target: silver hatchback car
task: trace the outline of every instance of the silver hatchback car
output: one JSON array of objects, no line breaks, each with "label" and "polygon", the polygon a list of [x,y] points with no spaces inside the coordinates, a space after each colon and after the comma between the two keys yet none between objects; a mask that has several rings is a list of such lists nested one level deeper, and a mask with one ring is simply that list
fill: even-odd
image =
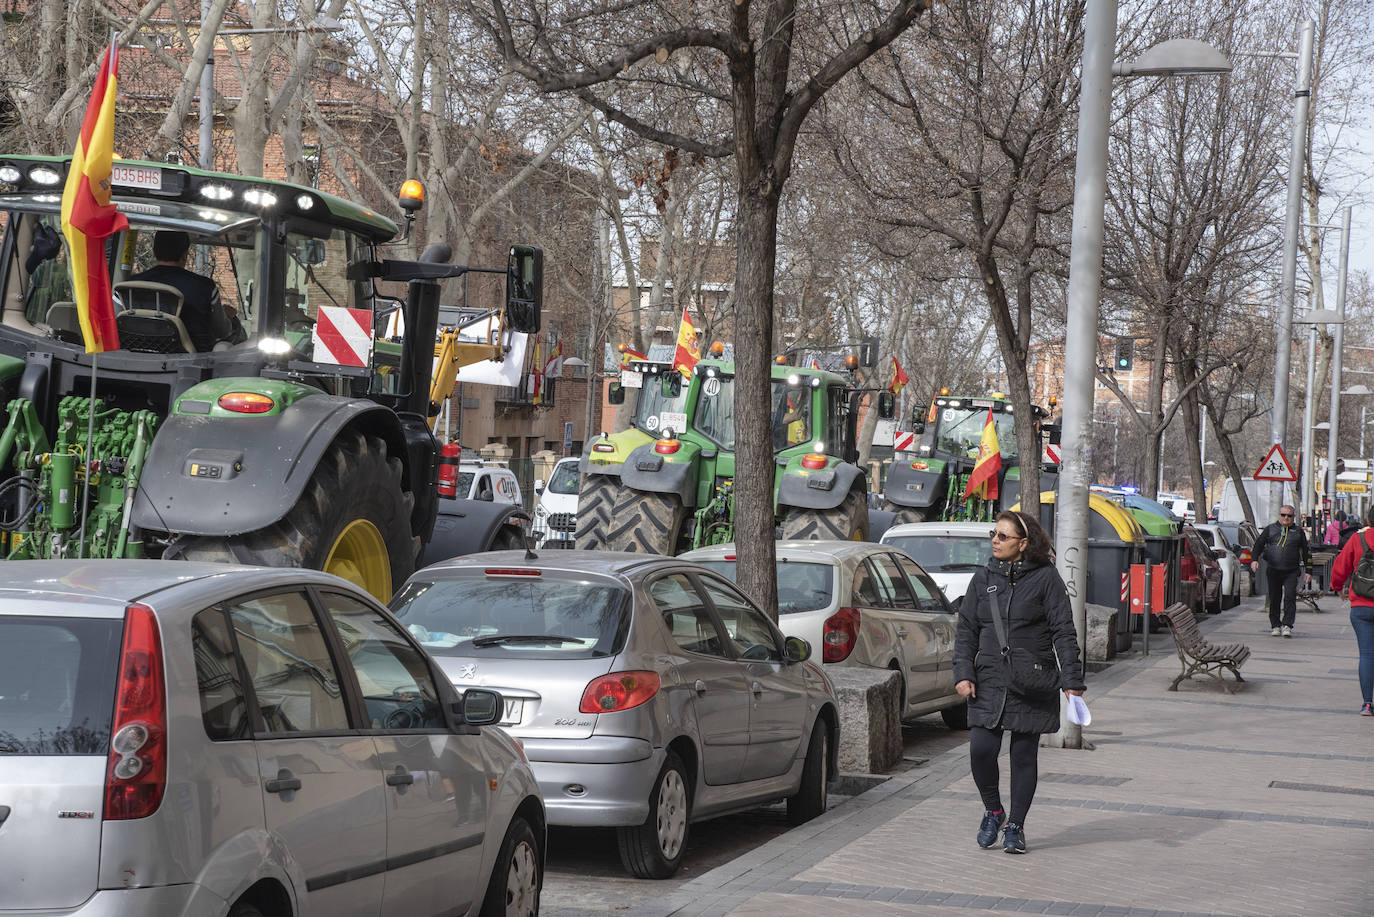
[{"label": "silver hatchback car", "polygon": [[507,701],[501,725],[520,739],[542,790],[551,825],[616,827],[624,867],[637,877],[667,877],[681,865],[690,822],[786,798],[789,817],[796,824],[824,812],[837,753],[838,715],[832,688],[804,640],[784,637],[767,617],[729,581],[697,565],[673,557],[573,550],[530,559],[521,551],[462,556],[415,572],[391,603],[397,618],[435,658],[459,688],[496,687]]},{"label": "silver hatchback car", "polygon": [[385,610],[342,579],[313,571],[154,561],[34,561],[0,564],[0,914],[100,917],[265,917],[370,915],[538,914],[545,834],[543,808],[533,776],[514,742],[491,724],[503,707],[496,692],[469,692],[462,700]]}]

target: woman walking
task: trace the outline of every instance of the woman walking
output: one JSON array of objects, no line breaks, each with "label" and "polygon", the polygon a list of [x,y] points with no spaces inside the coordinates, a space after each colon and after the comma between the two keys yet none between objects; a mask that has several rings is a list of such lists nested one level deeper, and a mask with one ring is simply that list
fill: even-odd
[{"label": "woman walking", "polygon": [[1374,550],[1374,508],[1370,508],[1367,520],[1370,526],[1360,530],[1348,540],[1332,565],[1330,583],[1332,591],[1338,593],[1350,582],[1349,600],[1351,604],[1350,619],[1355,632],[1359,651],[1358,675],[1363,701],[1360,713],[1365,716],[1374,716],[1374,596],[1366,597],[1355,590],[1367,591],[1351,580],[1366,549]]},{"label": "woman walking", "polygon": [[[988,564],[975,573],[959,610],[954,666],[957,691],[968,699],[971,771],[986,810],[977,834],[977,844],[985,849],[994,846],[1003,824],[1003,850],[1008,853],[1026,853],[1024,821],[1036,790],[1039,735],[1059,730],[1059,690],[1080,696],[1085,689],[1067,590],[1050,559],[1051,541],[1036,519],[1024,512],[999,512],[990,535],[993,555]],[[999,792],[998,757],[1004,730],[1010,732],[1010,812],[1004,811]]]}]

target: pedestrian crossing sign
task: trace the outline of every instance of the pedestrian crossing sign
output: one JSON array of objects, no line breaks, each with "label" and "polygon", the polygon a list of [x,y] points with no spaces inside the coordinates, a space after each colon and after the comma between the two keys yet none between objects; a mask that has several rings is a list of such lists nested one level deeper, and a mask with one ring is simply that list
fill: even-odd
[{"label": "pedestrian crossing sign", "polygon": [[1274,444],[1253,475],[1253,479],[1263,481],[1296,482],[1297,475],[1279,444]]}]

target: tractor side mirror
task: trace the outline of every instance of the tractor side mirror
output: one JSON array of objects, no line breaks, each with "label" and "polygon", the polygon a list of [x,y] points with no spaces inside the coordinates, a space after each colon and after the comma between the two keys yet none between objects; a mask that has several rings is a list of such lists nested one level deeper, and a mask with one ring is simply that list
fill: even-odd
[{"label": "tractor side mirror", "polygon": [[1062,421],[1056,421],[1047,426],[1049,437],[1049,444],[1054,445],[1060,445],[1062,436]]},{"label": "tractor side mirror", "polygon": [[895,394],[891,392],[881,392],[878,397],[878,416],[882,419],[892,419],[895,415]]},{"label": "tractor side mirror", "polygon": [[527,334],[537,333],[541,326],[543,271],[543,250],[532,246],[517,245],[511,247],[508,261],[506,291],[505,322],[513,330]]},{"label": "tractor side mirror", "polygon": [[860,343],[859,352],[859,363],[865,368],[871,368],[877,366],[879,339],[874,336],[862,338]]},{"label": "tractor side mirror", "polygon": [[620,405],[624,403],[625,399],[625,390],[622,384],[618,382],[611,382],[608,388],[607,397],[608,402],[613,405]]}]

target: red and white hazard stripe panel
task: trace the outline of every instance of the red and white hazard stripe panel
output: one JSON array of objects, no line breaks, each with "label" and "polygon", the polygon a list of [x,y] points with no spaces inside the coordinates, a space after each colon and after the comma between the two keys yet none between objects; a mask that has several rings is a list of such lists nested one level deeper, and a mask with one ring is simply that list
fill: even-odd
[{"label": "red and white hazard stripe panel", "polygon": [[894,436],[894,449],[898,451],[909,451],[915,449],[915,433],[909,432],[897,431]]},{"label": "red and white hazard stripe panel", "polygon": [[1123,603],[1128,601],[1130,595],[1129,582],[1129,571],[1123,571],[1121,575],[1121,593],[1120,598]]},{"label": "red and white hazard stripe panel", "polygon": [[1044,462],[1058,464],[1062,463],[1061,454],[1059,445],[1047,444],[1045,448],[1045,453]]},{"label": "red and white hazard stripe panel", "polygon": [[373,317],[372,311],[322,305],[319,309],[313,332],[314,362],[350,366],[363,367],[369,365],[373,343],[372,323]]}]

